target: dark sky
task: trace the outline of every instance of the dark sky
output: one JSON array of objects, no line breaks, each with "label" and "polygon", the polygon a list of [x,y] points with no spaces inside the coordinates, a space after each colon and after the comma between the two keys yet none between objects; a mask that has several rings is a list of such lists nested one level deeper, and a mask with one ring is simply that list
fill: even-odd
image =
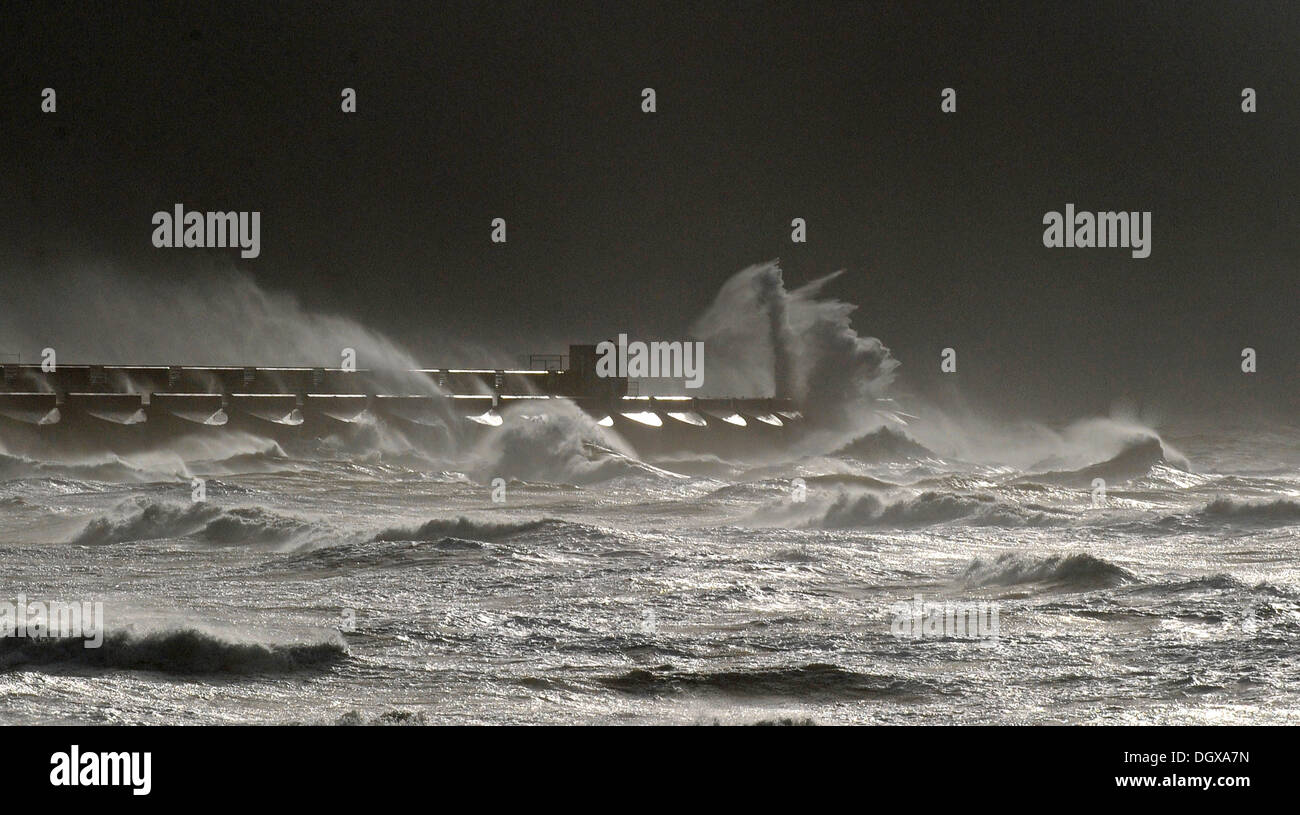
[{"label": "dark sky", "polygon": [[[10,281],[35,280],[70,258],[110,263],[140,278],[184,279],[207,250],[167,251],[151,247],[151,213],[182,201],[188,208],[262,211],[262,257],[213,251],[270,289],[296,293],[308,306],[349,315],[407,342],[428,365],[444,364],[433,336],[461,336],[518,352],[551,350],[617,333],[678,339],[731,273],[779,256],[791,287],[841,268],[833,293],[860,306],[854,325],[893,348],[908,386],[924,391],[953,385],[938,374],[940,348],[958,349],[960,387],[973,398],[1020,401],[1047,409],[1103,409],[1116,399],[1177,405],[1251,393],[1291,405],[1297,389],[1297,263],[1300,258],[1300,4],[1280,3],[1128,3],[1052,3],[1033,9],[987,3],[590,4],[541,3],[167,4],[100,8],[27,3],[5,11],[0,54],[0,257]],[[1138,261],[1122,250],[1044,249],[1042,215],[1071,202],[1086,210],[1151,210],[1152,256]],[[1258,348],[1261,372],[1251,379],[1239,373],[1240,349]],[[58,90],[58,114],[39,113],[41,88]],[[489,243],[492,218],[508,219],[508,244]],[[791,218],[808,220],[808,244],[790,243]],[[940,89],[957,89],[958,113],[940,113]],[[1257,89],[1259,113],[1241,113],[1241,88]],[[339,111],[342,87],[358,90],[357,114]],[[657,89],[658,113],[641,113],[641,88]]]}]

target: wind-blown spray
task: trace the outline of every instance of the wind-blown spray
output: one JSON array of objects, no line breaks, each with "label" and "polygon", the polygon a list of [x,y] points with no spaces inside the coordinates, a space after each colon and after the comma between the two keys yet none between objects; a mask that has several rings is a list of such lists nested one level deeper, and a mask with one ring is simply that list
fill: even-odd
[{"label": "wind-blown spray", "polygon": [[842,273],[834,273],[787,292],[777,260],[745,268],[725,283],[712,304],[694,323],[691,333],[704,340],[711,356],[705,382],[709,393],[721,396],[743,393],[765,392],[794,399],[816,427],[837,430],[859,430],[878,421],[871,406],[892,380],[898,362],[878,339],[859,335],[850,322],[856,305],[820,295],[824,287]]}]

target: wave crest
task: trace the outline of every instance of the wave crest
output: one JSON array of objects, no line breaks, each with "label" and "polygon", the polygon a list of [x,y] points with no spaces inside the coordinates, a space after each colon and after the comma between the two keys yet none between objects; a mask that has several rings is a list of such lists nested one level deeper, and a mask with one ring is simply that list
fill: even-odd
[{"label": "wave crest", "polygon": [[1240,501],[1228,498],[1217,498],[1206,505],[1198,514],[1203,520],[1238,521],[1248,523],[1286,525],[1300,522],[1300,502],[1284,499],[1280,499],[1269,502],[1252,502]]},{"label": "wave crest", "polygon": [[222,508],[205,502],[196,502],[184,505],[138,499],[121,504],[113,513],[93,519],[70,541],[75,544],[103,545],[148,540],[190,538],[216,544],[283,544],[292,542],[314,530],[313,524],[300,520],[272,513],[257,507]]},{"label": "wave crest", "polygon": [[1101,479],[1108,483],[1118,483],[1149,475],[1158,465],[1166,465],[1182,471],[1190,471],[1190,466],[1186,459],[1166,448],[1157,436],[1145,436],[1129,441],[1120,452],[1107,460],[1076,469],[1050,471],[1023,477],[1017,481],[1072,487],[1086,488],[1091,486],[1094,479]]},{"label": "wave crest", "polygon": [[87,649],[83,638],[48,638],[14,637],[0,638],[0,670],[34,666],[66,665],[108,669],[148,670],[174,674],[247,674],[280,673],[327,668],[348,658],[348,651],[341,639],[316,642],[283,644],[230,641],[195,629],[183,629],[137,634],[133,630],[107,633],[100,647]]},{"label": "wave crest", "polygon": [[933,451],[914,440],[906,434],[885,425],[873,431],[862,435],[835,451],[834,456],[851,458],[868,463],[882,463],[935,458]]},{"label": "wave crest", "polygon": [[1007,586],[1031,583],[1051,583],[1061,587],[1080,589],[1107,587],[1135,580],[1136,576],[1122,567],[1086,553],[1033,558],[1006,552],[992,561],[977,559],[967,566],[960,577],[962,583],[972,586]]},{"label": "wave crest", "polygon": [[813,522],[814,526],[831,529],[878,527],[904,528],[926,526],[962,520],[977,526],[1002,526],[1013,527],[1062,525],[1069,522],[1071,516],[1065,512],[1031,504],[1022,506],[1011,504],[983,494],[956,494],[928,491],[888,504],[872,493],[857,494],[840,493],[820,518]]}]

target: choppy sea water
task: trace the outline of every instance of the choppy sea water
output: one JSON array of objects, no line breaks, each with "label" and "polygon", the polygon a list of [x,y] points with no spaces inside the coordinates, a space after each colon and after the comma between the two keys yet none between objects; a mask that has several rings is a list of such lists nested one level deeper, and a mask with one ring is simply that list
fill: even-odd
[{"label": "choppy sea water", "polygon": [[[0,721],[7,723],[748,723],[785,720],[836,723],[1292,723],[1300,718],[1300,431],[1285,428],[1249,437],[1199,430],[1131,438],[1091,460],[1059,458],[1022,467],[945,457],[880,430],[833,455],[765,455],[762,464],[707,454],[655,458],[586,445],[587,468],[531,466],[496,495],[488,478],[407,456],[341,455],[258,440],[209,459],[106,455],[55,461],[18,453],[0,456],[0,600],[102,601],[108,630],[102,647],[10,636],[0,641]],[[919,596],[929,603],[993,603],[998,636],[898,635],[897,610]],[[205,478],[205,501],[192,501],[193,476]]]}]

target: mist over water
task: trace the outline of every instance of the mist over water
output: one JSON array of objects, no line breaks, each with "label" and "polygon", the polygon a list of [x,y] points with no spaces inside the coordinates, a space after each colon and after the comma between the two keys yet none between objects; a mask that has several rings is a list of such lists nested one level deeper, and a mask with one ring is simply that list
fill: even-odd
[{"label": "mist over water", "polygon": [[26,362],[38,361],[41,348],[53,347],[66,364],[338,366],[343,347],[355,348],[364,365],[399,371],[422,366],[404,349],[382,333],[341,315],[306,310],[294,296],[265,290],[246,273],[218,265],[184,267],[171,276],[143,278],[112,267],[70,263],[57,267],[48,275],[26,277],[40,281],[39,286],[22,294],[23,309],[14,309],[0,328],[0,348],[22,353]]}]

